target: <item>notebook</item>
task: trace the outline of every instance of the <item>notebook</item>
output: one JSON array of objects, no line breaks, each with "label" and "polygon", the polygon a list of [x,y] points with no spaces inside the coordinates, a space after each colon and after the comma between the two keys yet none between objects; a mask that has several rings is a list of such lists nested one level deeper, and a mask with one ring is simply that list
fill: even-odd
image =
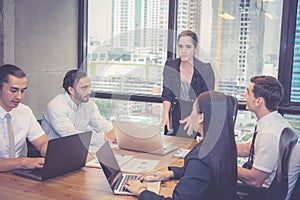
[{"label": "notebook", "polygon": [[119,148],[124,149],[156,154],[163,155],[167,154],[179,148],[173,145],[164,145],[161,136],[160,130],[161,126],[158,124],[143,124],[134,122],[124,121],[119,121],[113,120],[112,122],[117,140]]},{"label": "notebook", "polygon": [[92,134],[92,131],[81,133],[55,139],[49,140],[43,168],[37,169],[19,169],[13,170],[14,174],[40,181],[42,181],[59,176],[72,171],[79,169],[85,165]]},{"label": "notebook", "polygon": [[[108,183],[113,193],[119,195],[134,195],[124,188],[124,184],[129,180],[133,180],[137,178],[137,174],[123,174],[118,163],[114,154],[110,146],[108,141],[106,141],[99,149],[96,154],[98,160],[100,164],[105,176]],[[160,181],[156,182],[151,182],[152,185],[150,190],[154,192],[159,193],[160,183]],[[148,186],[147,184],[147,189],[149,189]]]}]

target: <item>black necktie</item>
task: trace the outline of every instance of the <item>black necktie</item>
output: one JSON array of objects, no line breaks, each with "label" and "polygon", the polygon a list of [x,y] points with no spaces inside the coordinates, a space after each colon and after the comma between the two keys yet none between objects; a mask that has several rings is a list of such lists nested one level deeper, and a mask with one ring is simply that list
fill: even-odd
[{"label": "black necktie", "polygon": [[257,126],[255,126],[254,132],[251,144],[250,151],[248,159],[248,162],[253,163],[254,151],[254,145],[257,133]]}]

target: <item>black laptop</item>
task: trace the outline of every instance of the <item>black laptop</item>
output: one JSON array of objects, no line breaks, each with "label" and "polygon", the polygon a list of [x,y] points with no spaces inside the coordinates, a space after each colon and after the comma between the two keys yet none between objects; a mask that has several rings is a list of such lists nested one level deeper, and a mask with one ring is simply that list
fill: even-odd
[{"label": "black laptop", "polygon": [[47,151],[43,168],[37,169],[19,169],[13,170],[13,173],[22,176],[36,180],[42,181],[79,169],[85,165],[92,134],[91,130],[86,132],[49,140]]},{"label": "black laptop", "polygon": [[124,184],[129,180],[133,180],[137,178],[137,174],[125,174],[127,175],[122,174],[121,170],[113,152],[110,146],[108,141],[107,141],[100,147],[96,154],[99,162],[107,180],[114,194],[125,195],[134,195],[128,191],[128,190],[124,188]]}]

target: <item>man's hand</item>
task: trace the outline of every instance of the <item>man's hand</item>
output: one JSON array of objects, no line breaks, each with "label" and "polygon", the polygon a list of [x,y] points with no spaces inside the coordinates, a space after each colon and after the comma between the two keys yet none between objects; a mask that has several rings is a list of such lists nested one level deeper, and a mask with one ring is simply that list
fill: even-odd
[{"label": "man's hand", "polygon": [[25,157],[27,158],[20,158],[23,159],[22,162],[22,167],[20,168],[29,169],[42,168],[44,165],[44,161],[45,159],[40,157],[38,158],[31,158],[27,157],[29,158]]}]

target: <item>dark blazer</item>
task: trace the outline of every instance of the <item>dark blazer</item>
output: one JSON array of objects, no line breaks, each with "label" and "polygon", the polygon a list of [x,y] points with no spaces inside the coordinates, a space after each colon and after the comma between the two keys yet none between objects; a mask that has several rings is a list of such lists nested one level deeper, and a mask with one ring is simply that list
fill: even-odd
[{"label": "dark blazer", "polygon": [[170,199],[193,200],[209,200],[222,199],[222,194],[219,193],[211,179],[211,162],[208,156],[200,159],[199,156],[199,150],[202,144],[200,141],[195,147],[185,158],[184,165],[183,167],[169,167],[169,171],[170,170],[174,171],[175,179],[180,179],[173,192],[172,198],[166,198],[148,190],[142,192],[139,198],[141,200],[153,200]]},{"label": "dark blazer", "polygon": [[[176,59],[169,59],[166,61],[163,73],[163,85],[162,100],[171,102],[172,104],[176,103],[179,96],[180,90],[180,66],[181,62],[180,57]],[[192,77],[191,86],[191,90],[190,88],[189,95],[191,100],[195,100],[199,94],[205,91],[210,90],[214,90],[215,84],[215,78],[213,70],[209,63],[204,63],[194,57],[194,62],[193,60],[194,68],[194,73]]]},{"label": "dark blazer", "polygon": [[[179,99],[180,91],[180,68],[181,60],[180,58],[174,59],[169,59],[166,61],[163,73],[163,91],[161,96],[163,101],[169,101],[171,104],[170,113],[170,117],[171,127],[174,131],[165,134],[180,136],[183,137],[188,137],[185,130],[183,125],[179,123],[179,119],[183,119],[191,113],[192,109],[192,105],[197,96],[203,92],[210,90],[214,90],[215,80],[213,69],[209,63],[204,63],[194,57],[193,63],[194,65],[194,71],[191,82],[191,86],[189,92],[189,96],[191,101],[183,101]],[[192,133],[194,134],[189,137],[195,137],[196,133]]]}]

